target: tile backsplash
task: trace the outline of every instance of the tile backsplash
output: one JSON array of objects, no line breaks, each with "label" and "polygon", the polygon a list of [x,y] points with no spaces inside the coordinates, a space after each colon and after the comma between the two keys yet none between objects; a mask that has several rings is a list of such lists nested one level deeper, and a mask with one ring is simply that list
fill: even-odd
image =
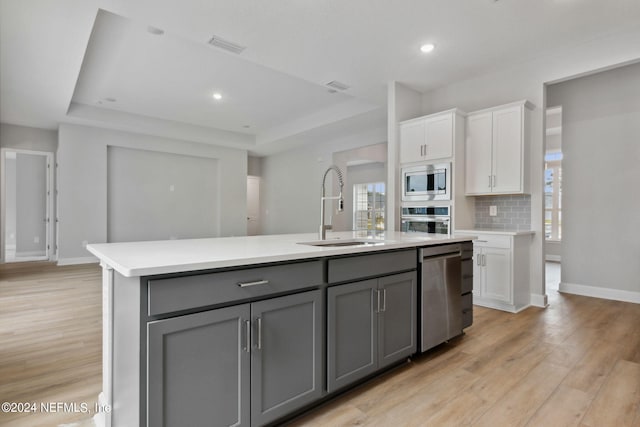
[{"label": "tile backsplash", "polygon": [[[500,196],[485,196],[475,197],[475,228],[491,229],[498,230],[516,230],[518,231],[531,229],[531,195],[502,195]],[[490,206],[497,206],[497,216],[490,216]]]}]

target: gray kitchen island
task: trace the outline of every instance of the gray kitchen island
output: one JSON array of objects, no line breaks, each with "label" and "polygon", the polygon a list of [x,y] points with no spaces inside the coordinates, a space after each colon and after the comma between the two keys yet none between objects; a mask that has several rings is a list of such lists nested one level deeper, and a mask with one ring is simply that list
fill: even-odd
[{"label": "gray kitchen island", "polygon": [[[95,420],[106,426],[154,426],[217,425],[259,426],[281,421],[313,406],[418,352],[421,249],[454,244],[469,249],[473,237],[391,232],[375,237],[339,231],[320,242],[314,234],[299,234],[100,244],[87,245],[88,250],[100,259],[103,270],[103,388],[99,403],[112,409]],[[471,298],[457,315],[464,319],[459,331],[471,324]]]}]

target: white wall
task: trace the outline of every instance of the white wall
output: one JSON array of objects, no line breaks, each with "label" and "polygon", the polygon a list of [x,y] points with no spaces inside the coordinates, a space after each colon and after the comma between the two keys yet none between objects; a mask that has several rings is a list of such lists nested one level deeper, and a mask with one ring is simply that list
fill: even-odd
[{"label": "white wall", "polygon": [[563,261],[561,291],[591,292],[616,299],[617,290],[631,292],[626,296],[640,303],[640,264],[637,259],[640,252],[640,198],[636,197],[640,176],[640,63],[548,86],[547,97],[549,106],[561,105],[563,114],[562,215],[563,228],[562,257]]},{"label": "white wall", "polygon": [[107,149],[111,146],[194,156],[218,160],[220,181],[218,190],[220,211],[219,223],[220,236],[241,235],[246,234],[246,193],[247,155],[246,151],[158,137],[70,124],[61,124],[59,130],[58,171],[59,263],[68,263],[88,261],[93,259],[83,246],[83,242],[96,243],[107,241]]},{"label": "white wall", "polygon": [[[321,183],[324,172],[333,163],[333,153],[386,141],[386,129],[380,128],[335,140],[319,145],[304,146],[262,158],[261,207],[261,232],[266,234],[317,232],[319,227]],[[327,194],[333,190],[333,177],[328,181]],[[327,202],[331,210],[335,214],[335,203]],[[346,211],[338,215],[349,215]]]},{"label": "white wall", "polygon": [[532,217],[532,228],[535,232],[531,254],[531,280],[530,285],[533,305],[546,305],[543,256],[544,250],[543,207],[543,141],[545,94],[545,84],[640,58],[640,32],[635,28],[629,28],[603,38],[590,41],[553,54],[538,58],[534,61],[504,67],[498,71],[437,89],[423,95],[423,114],[433,113],[455,107],[467,112],[523,99],[531,101],[537,108],[532,112],[530,158],[530,170]]}]

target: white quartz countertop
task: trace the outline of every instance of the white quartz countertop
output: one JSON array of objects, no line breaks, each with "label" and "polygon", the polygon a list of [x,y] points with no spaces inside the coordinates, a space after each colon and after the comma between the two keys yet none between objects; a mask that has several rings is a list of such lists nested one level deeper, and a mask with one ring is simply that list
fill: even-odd
[{"label": "white quartz countertop", "polygon": [[376,243],[368,245],[333,247],[322,247],[300,244],[300,242],[311,242],[319,240],[316,233],[193,239],[119,243],[89,244],[86,248],[100,260],[103,267],[109,267],[126,277],[153,275],[256,264],[379,251],[386,250],[416,247],[473,240],[473,232],[466,235],[459,233],[452,236],[422,233],[386,232],[384,236],[364,237],[355,232],[329,232],[326,240],[366,239]]},{"label": "white quartz countertop", "polygon": [[507,235],[511,236],[524,235],[532,235],[536,232],[532,230],[506,230],[484,229],[467,229],[465,230],[455,230],[455,233],[468,235],[483,234]]}]

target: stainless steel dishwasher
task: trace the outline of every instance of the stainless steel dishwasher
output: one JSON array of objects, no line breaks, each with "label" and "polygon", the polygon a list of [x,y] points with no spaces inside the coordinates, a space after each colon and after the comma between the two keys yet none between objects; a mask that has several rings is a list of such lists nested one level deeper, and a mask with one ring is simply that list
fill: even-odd
[{"label": "stainless steel dishwasher", "polygon": [[448,244],[441,246],[422,248],[420,253],[421,269],[420,323],[421,329],[420,347],[423,352],[444,342],[462,333],[462,311],[461,288],[462,284],[461,263],[461,244]]}]

